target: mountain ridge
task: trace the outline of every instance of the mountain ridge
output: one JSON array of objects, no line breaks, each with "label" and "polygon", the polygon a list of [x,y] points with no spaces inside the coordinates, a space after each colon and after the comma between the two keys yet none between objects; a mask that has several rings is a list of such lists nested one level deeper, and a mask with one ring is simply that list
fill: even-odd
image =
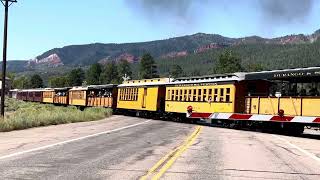
[{"label": "mountain ridge", "polygon": [[110,43],[106,44],[102,43],[97,43],[78,45],[72,45],[59,48],[55,48],[45,52],[34,59],[23,61],[8,61],[7,68],[9,72],[14,72],[18,75],[31,75],[37,73],[46,79],[53,76],[64,74],[76,67],[81,67],[85,68],[92,64],[97,62],[103,64],[112,61],[117,61],[121,59],[125,59],[132,64],[133,71],[136,73],[134,77],[138,78],[138,63],[142,54],[148,52],[154,56],[158,65],[160,74],[167,77],[172,65],[178,64],[186,71],[186,75],[209,74],[212,68],[215,64],[220,54],[226,49],[231,50],[239,56],[245,66],[250,66],[250,64],[260,64],[266,69],[289,68],[307,66],[320,65],[320,29],[309,35],[297,34],[299,35],[290,35],[274,38],[264,38],[257,36],[251,36],[240,38],[230,38],[215,34],[197,33],[196,34],[153,41],[132,43]]},{"label": "mountain ridge", "polygon": [[[170,38],[161,40],[156,40],[144,42],[120,43],[96,43],[77,45],[70,45],[59,48],[55,48],[45,52],[31,61],[46,61],[50,56],[54,55],[61,61],[60,65],[76,65],[84,66],[99,62],[105,62],[122,58],[126,59],[130,62],[137,62],[142,55],[147,52],[154,56],[156,58],[167,57],[184,56],[198,52],[202,52],[210,49],[241,45],[246,44],[292,44],[311,43],[320,37],[320,33],[320,29],[310,35],[296,34],[273,38],[265,38],[258,36],[251,36],[239,38],[233,38],[227,37],[217,34],[196,33],[196,34]],[[55,58],[54,62],[58,60]]]}]

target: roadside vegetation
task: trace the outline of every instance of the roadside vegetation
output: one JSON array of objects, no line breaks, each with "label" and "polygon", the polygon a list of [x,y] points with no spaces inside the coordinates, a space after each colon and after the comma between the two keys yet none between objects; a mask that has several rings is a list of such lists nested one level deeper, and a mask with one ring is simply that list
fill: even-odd
[{"label": "roadside vegetation", "polygon": [[36,127],[53,125],[80,122],[99,120],[112,115],[112,110],[107,108],[86,108],[83,112],[73,106],[64,107],[60,106],[56,106],[51,104],[44,104],[28,102],[25,102],[13,99],[6,99],[6,115],[4,119],[0,119],[0,132],[18,130]]}]

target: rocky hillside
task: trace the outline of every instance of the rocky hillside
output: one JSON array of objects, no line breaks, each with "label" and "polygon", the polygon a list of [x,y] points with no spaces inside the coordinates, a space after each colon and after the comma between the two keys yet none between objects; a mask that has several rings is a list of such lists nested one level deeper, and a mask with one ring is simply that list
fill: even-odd
[{"label": "rocky hillside", "polygon": [[232,46],[254,44],[278,44],[282,45],[293,44],[310,43],[317,39],[320,35],[320,29],[313,34],[309,35],[290,35],[282,37],[270,39],[255,36],[240,38],[230,38],[219,35],[199,33],[192,35],[154,41],[137,43],[113,44],[105,44],[99,43],[83,45],[73,45],[60,48],[56,48],[48,51],[37,57],[29,63],[30,65],[43,64],[51,66],[68,65],[87,65],[98,62],[105,62],[113,60],[125,59],[130,62],[137,62],[143,53],[148,52],[157,58],[178,57],[185,56],[190,54],[201,53],[211,49],[217,49]]}]

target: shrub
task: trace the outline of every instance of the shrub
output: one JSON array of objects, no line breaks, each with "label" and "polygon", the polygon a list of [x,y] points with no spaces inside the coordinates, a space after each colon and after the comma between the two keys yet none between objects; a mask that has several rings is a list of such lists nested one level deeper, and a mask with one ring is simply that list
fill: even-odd
[{"label": "shrub", "polygon": [[97,107],[87,108],[82,111],[73,106],[63,107],[50,104],[45,104],[26,102],[16,100],[12,99],[8,99],[6,105],[7,105],[6,110],[7,113],[5,118],[0,120],[0,131],[7,131],[25,129],[35,127],[53,125],[69,123],[89,121],[99,120],[112,115],[112,109],[108,108],[101,108]]}]

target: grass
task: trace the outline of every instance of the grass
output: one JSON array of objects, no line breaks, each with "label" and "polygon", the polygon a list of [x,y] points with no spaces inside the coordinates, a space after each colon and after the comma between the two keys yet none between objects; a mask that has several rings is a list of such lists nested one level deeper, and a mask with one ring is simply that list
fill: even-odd
[{"label": "grass", "polygon": [[87,108],[82,111],[73,106],[63,107],[59,106],[55,106],[51,104],[44,104],[28,102],[19,101],[14,99],[6,99],[6,115],[4,119],[0,119],[0,131],[4,132],[5,131],[19,130],[24,129],[42,126],[46,126],[53,125],[80,122],[99,120],[112,115],[112,109],[108,108],[97,108],[99,107]]}]

